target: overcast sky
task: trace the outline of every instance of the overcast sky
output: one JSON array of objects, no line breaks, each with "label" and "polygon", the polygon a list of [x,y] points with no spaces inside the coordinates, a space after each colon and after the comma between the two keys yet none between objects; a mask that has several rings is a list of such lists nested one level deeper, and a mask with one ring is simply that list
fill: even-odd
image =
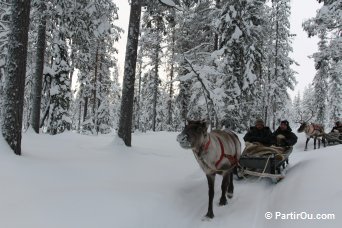
[{"label": "overcast sky", "polygon": [[314,67],[314,63],[313,59],[307,58],[319,49],[317,45],[318,41],[318,37],[308,38],[307,33],[303,31],[302,26],[303,21],[307,19],[315,16],[317,10],[320,6],[316,0],[291,0],[292,5],[290,22],[291,24],[291,32],[298,35],[294,38],[293,47],[293,52],[292,56],[296,62],[297,62],[301,65],[292,67],[299,73],[296,75],[298,83],[295,88],[295,91],[290,93],[292,97],[299,91],[302,93],[305,87],[306,86],[311,83],[316,71]]},{"label": "overcast sky", "polygon": [[[297,34],[293,41],[293,54],[290,56],[301,66],[293,66],[293,69],[299,73],[296,76],[298,83],[296,86],[294,91],[289,91],[292,98],[299,91],[302,93],[305,87],[312,82],[312,80],[315,74],[314,64],[313,60],[308,58],[312,54],[317,51],[317,44],[318,40],[317,37],[312,38],[308,38],[306,32],[303,31],[302,26],[303,21],[307,19],[315,16],[317,10],[320,6],[316,0],[292,0],[291,3],[292,8],[290,21],[291,25],[291,33]],[[127,0],[113,0],[119,8],[119,20],[117,24],[127,32],[129,17],[130,7]],[[117,46],[119,50],[119,55],[118,57],[120,74],[123,75],[124,61],[125,51],[126,45],[127,33],[124,33]]]}]

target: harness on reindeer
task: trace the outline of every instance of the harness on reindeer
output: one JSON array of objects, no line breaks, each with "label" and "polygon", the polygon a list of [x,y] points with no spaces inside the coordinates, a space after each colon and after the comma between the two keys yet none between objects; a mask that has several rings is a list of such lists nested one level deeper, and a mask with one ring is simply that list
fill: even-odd
[{"label": "harness on reindeer", "polygon": [[[205,162],[200,153],[197,156],[207,168],[217,172],[228,171],[219,169],[218,168],[220,164],[224,158],[227,158],[231,164],[231,167],[227,170],[235,168],[238,164],[239,163],[237,157],[237,155],[233,156],[225,153],[223,144],[221,140],[217,135],[216,137],[220,145],[221,153],[219,160],[218,159],[215,163],[215,170],[208,165],[207,162]],[[205,151],[208,152],[208,149],[211,143],[211,139],[209,135],[209,139],[207,143],[203,146],[203,150],[201,151]]]}]

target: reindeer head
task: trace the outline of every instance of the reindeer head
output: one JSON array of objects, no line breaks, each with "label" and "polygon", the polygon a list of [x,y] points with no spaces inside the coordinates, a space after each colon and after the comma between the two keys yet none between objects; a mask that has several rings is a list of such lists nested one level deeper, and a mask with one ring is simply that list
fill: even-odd
[{"label": "reindeer head", "polygon": [[305,132],[304,131],[307,125],[307,122],[302,122],[299,124],[301,124],[297,131],[299,133]]},{"label": "reindeer head", "polygon": [[177,140],[182,148],[187,149],[197,148],[201,146],[204,142],[205,139],[207,135],[207,131],[208,125],[207,127],[207,122],[203,120],[201,121],[196,121],[188,120],[188,122],[182,132],[177,136]]},{"label": "reindeer head", "polygon": [[[307,127],[309,121],[313,118],[314,114],[314,110],[310,109],[307,111],[299,111],[298,114],[300,118],[300,119],[295,121],[295,122],[300,124],[300,126],[297,131],[299,133],[300,133],[304,132],[306,127]],[[304,119],[303,121],[303,118],[305,115],[308,116],[305,121]],[[308,113],[309,112],[311,113]]]}]

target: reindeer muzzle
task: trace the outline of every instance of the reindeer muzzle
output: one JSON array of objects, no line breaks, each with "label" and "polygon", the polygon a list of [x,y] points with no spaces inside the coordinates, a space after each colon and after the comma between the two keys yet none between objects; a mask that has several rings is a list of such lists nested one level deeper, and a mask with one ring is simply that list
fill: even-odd
[{"label": "reindeer muzzle", "polygon": [[185,134],[182,133],[178,135],[177,138],[177,142],[179,143],[182,148],[186,149],[190,149],[192,148],[191,144],[188,139],[188,136]]}]

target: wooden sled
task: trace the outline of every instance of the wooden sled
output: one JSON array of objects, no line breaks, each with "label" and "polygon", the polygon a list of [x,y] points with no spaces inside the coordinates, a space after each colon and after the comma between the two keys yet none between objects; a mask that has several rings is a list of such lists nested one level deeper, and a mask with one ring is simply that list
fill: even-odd
[{"label": "wooden sled", "polygon": [[267,147],[263,146],[261,148],[257,146],[253,152],[254,147],[246,147],[241,156],[239,162],[239,166],[237,169],[237,175],[239,179],[241,179],[250,176],[256,176],[262,178],[266,177],[271,179],[274,183],[276,183],[285,177],[285,169],[289,162],[289,157],[292,152],[293,147]]},{"label": "wooden sled", "polygon": [[324,136],[323,137],[326,142],[326,145],[329,145],[342,144],[342,133],[335,132],[331,132],[331,133],[324,134]]}]

